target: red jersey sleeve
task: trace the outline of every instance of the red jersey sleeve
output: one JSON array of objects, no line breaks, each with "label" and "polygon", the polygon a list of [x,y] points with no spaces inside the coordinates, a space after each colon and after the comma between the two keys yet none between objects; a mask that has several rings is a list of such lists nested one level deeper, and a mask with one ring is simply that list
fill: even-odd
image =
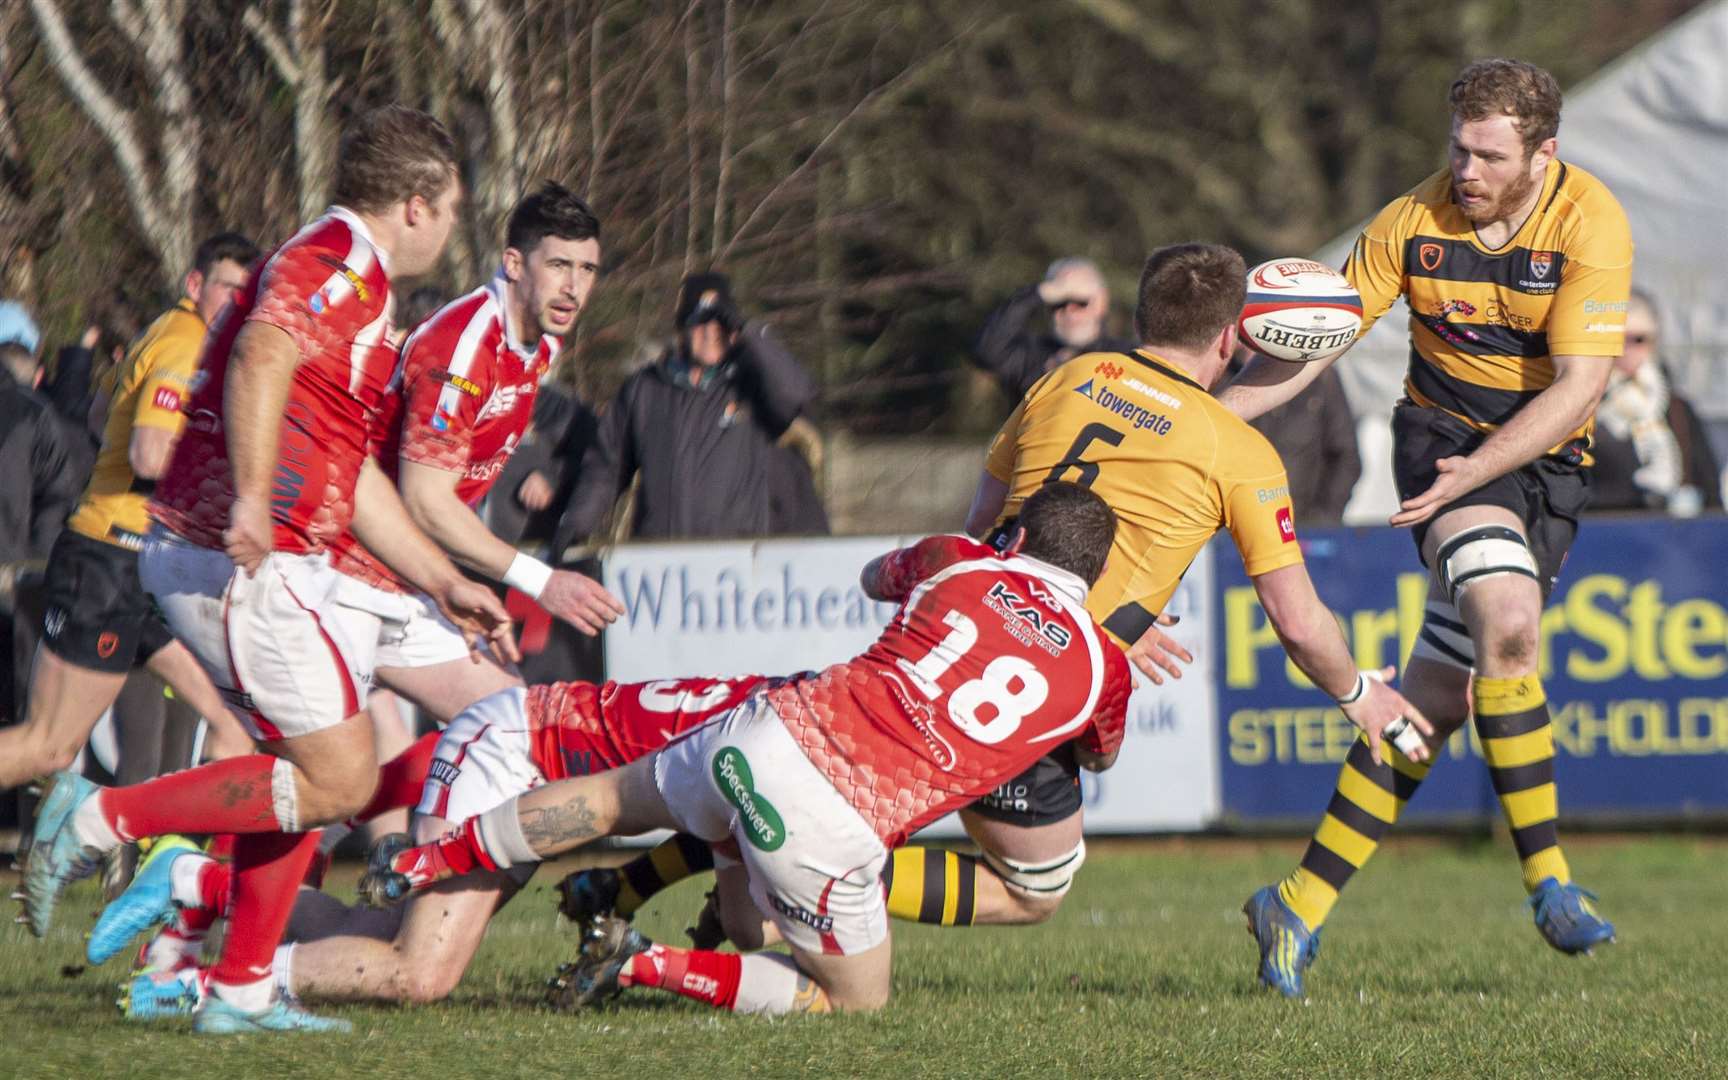
[{"label": "red jersey sleeve", "polygon": [[1125,655],[1100,633],[1099,638],[1103,642],[1105,673],[1099,699],[1092,716],[1091,722],[1077,739],[1079,746],[1090,753],[1104,756],[1113,753],[1122,745],[1125,733],[1127,704],[1132,691],[1132,678]]},{"label": "red jersey sleeve", "polygon": [[876,595],[887,601],[904,602],[919,584],[945,568],[964,561],[998,557],[994,548],[962,535],[939,535],[927,538],[910,547],[899,549],[883,557],[877,568],[874,591]]},{"label": "red jersey sleeve", "polygon": [[289,243],[266,262],[254,305],[245,318],[278,327],[290,335],[302,359],[309,360],[344,342],[350,342],[379,315],[385,301],[379,292],[330,250],[317,243]]},{"label": "red jersey sleeve", "polygon": [[460,472],[469,464],[475,426],[482,408],[493,391],[491,366],[471,363],[464,374],[453,373],[447,365],[448,351],[440,348],[438,333],[417,334],[405,345],[400,459],[447,471]]}]

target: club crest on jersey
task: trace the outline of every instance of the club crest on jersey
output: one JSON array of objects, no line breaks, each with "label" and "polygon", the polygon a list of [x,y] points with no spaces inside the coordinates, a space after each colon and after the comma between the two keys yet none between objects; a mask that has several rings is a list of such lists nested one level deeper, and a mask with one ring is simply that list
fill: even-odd
[{"label": "club crest on jersey", "polygon": [[1435,243],[1422,243],[1418,249],[1418,259],[1423,269],[1431,272],[1437,269],[1443,259],[1444,251],[1442,245]]},{"label": "club crest on jersey", "polygon": [[740,821],[751,844],[761,850],[771,852],[780,848],[785,842],[785,829],[782,818],[768,800],[754,790],[753,777],[745,755],[735,747],[728,746],[721,749],[712,760],[712,776],[722,796],[739,811]]},{"label": "club crest on jersey", "polygon": [[1000,579],[991,584],[984,598],[985,605],[1005,618],[1004,626],[1012,636],[1026,644],[1035,644],[1052,655],[1059,655],[1072,642],[1072,631],[1057,618],[1040,610],[1032,600],[1021,596]]},{"label": "club crest on jersey", "polygon": [[1535,279],[1539,281],[1546,279],[1551,269],[1553,261],[1553,253],[1546,251],[1531,252],[1530,259],[1530,269]]}]

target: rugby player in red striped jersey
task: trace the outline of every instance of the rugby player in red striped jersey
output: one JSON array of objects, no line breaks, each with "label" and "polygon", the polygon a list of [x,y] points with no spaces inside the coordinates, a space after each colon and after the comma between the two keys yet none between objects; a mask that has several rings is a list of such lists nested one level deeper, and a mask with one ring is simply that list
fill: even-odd
[{"label": "rugby player in red striped jersey", "polygon": [[392,485],[367,457],[378,419],[389,411],[396,361],[388,344],[392,276],[414,276],[435,266],[453,226],[460,194],[453,143],[436,119],[415,110],[392,105],[361,116],[343,137],[333,189],[337,205],[277,250],[216,322],[193,384],[186,429],[151,506],[157,523],[141,555],[140,576],[175,632],[191,649],[266,750],[124,788],[98,789],[72,774],[59,774],[41,809],[24,883],[25,914],[36,934],[48,930],[60,892],[122,841],[174,832],[236,833],[234,897],[228,933],[195,1029],[210,1034],[347,1028],[346,1023],[313,1017],[276,998],[269,964],[316,846],[316,825],[343,820],[363,808],[379,775],[361,689],[368,683],[384,617],[329,564],[328,544],[350,528],[384,560],[432,598],[453,623],[513,657],[509,616],[486,588],[466,580],[408,517]]}]

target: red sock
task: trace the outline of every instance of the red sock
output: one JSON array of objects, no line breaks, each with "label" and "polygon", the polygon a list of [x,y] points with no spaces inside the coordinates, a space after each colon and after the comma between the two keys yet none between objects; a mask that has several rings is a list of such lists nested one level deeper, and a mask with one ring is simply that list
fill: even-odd
[{"label": "red sock", "polygon": [[416,806],[429,771],[435,748],[441,736],[437,731],[420,738],[404,751],[381,766],[378,785],[369,804],[353,817],[353,822],[365,822],[391,810]]},{"label": "red sock", "polygon": [[391,868],[407,876],[413,888],[417,890],[446,879],[463,875],[478,869],[497,870],[497,864],[486,851],[478,827],[480,819],[475,816],[433,842],[403,850],[392,861]]},{"label": "red sock", "polygon": [[652,987],[675,993],[720,1009],[732,1010],[736,1004],[744,959],[740,954],[677,948],[657,944],[631,958],[620,977],[620,984]]},{"label": "red sock", "polygon": [[272,778],[277,759],[269,755],[257,754],[214,762],[126,787],[103,789],[98,806],[111,827],[125,841],[174,833],[259,833],[280,831],[273,803]]},{"label": "red sock", "polygon": [[174,928],[182,937],[193,938],[202,937],[226,911],[229,901],[232,878],[232,862],[237,837],[229,832],[211,837],[205,852],[214,860],[201,869],[199,879],[200,905],[195,907],[182,907],[178,910]]},{"label": "red sock", "polygon": [[241,836],[237,842],[233,867],[232,905],[221,957],[212,970],[212,980],[234,986],[252,984],[269,977],[273,955],[286,928],[307,864],[316,852],[318,832],[290,834],[274,833]]}]

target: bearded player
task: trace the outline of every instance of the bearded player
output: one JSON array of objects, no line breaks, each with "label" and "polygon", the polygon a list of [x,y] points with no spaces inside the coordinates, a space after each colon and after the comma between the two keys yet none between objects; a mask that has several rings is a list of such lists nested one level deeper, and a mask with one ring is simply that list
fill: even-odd
[{"label": "bearded player", "polygon": [[[410,518],[456,560],[516,588],[588,633],[595,633],[622,611],[621,603],[583,574],[553,570],[491,534],[476,512],[528,427],[538,386],[592,292],[600,269],[599,221],[581,198],[550,182],[518,203],[508,221],[501,267],[492,281],[440,309],[406,340],[401,354],[401,419],[389,424],[378,461],[397,481]],[[462,632],[349,534],[333,542],[334,567],[374,610],[391,611],[375,653],[376,678],[442,721],[508,687],[521,687],[519,674],[490,657],[473,664]],[[185,906],[151,945],[121,1004],[127,1016],[142,1019],[188,1011],[201,999],[187,979],[156,979],[195,965],[203,936],[223,905]],[[468,883],[448,888],[442,906],[427,899],[403,924],[398,945],[428,970],[461,973],[498,901],[497,892]],[[166,907],[171,883],[166,849],[147,865],[132,888],[103,915],[111,933],[93,935],[87,955],[98,964]],[[357,822],[418,801],[438,738],[431,734],[385,765],[373,796]],[[320,847],[329,852],[349,827],[327,828]]]},{"label": "bearded player", "polygon": [[531,863],[601,836],[669,827],[736,848],[756,907],[791,947],[792,957],[676,949],[648,942],[619,919],[604,922],[592,933],[570,987],[578,1005],[627,986],[653,986],[734,1011],[775,1013],[878,1008],[890,994],[890,943],[880,872],[887,851],[919,827],[989,790],[1055,743],[1077,738],[1088,765],[1107,768],[1120,744],[1130,683],[1127,661],[1085,613],[1084,598],[1110,551],[1116,518],[1102,500],[1080,487],[1060,483],[1029,500],[1004,554],[964,537],[933,537],[871,564],[871,593],[903,604],[876,644],[852,661],[766,689],[653,756],[623,770],[542,787],[482,815],[436,843],[402,852],[362,884],[370,896],[393,896],[451,875]]},{"label": "bearded player", "polygon": [[[1553,76],[1529,64],[1495,58],[1470,64],[1451,86],[1450,165],[1386,207],[1361,234],[1343,271],[1361,296],[1367,325],[1404,295],[1410,306],[1411,357],[1404,395],[1393,416],[1395,471],[1402,505],[1389,523],[1409,527],[1431,580],[1426,617],[1406,669],[1405,690],[1433,720],[1433,747],[1462,726],[1473,706],[1483,753],[1513,839],[1538,930],[1553,948],[1575,955],[1613,938],[1614,930],[1574,883],[1558,843],[1553,732],[1538,668],[1538,623],[1587,503],[1592,416],[1623,343],[1633,246],[1625,213],[1599,179],[1556,157],[1561,95]],[[1322,928],[1342,889],[1371,856],[1429,769],[1398,754],[1382,765],[1355,746],[1320,826],[1293,874],[1251,896],[1246,909],[1261,951],[1260,979],[1287,995],[1299,997]],[[1291,399],[1319,375],[1327,363],[1285,364],[1260,358],[1221,397],[1230,409],[1250,419]]]},{"label": "bearded player", "polygon": [[[428,839],[542,784],[623,767],[731,708],[768,679],[748,676],[731,679],[687,679],[624,684],[562,683],[505,689],[469,707],[437,739],[418,809],[417,832]],[[282,997],[434,1002],[448,995],[458,983],[480,945],[487,922],[526,882],[535,867],[527,864],[506,872],[470,874],[414,896],[397,919],[366,909],[344,910],[337,920],[313,913],[322,928],[276,950],[272,971]],[[119,951],[138,930],[173,917],[205,922],[226,910],[232,893],[233,867],[191,848],[164,857],[161,889],[131,889],[129,905],[110,904],[91,934],[90,961],[100,964]],[[197,968],[195,952],[188,963],[134,975],[125,993],[129,1018],[154,1019],[191,1013],[207,992],[208,971]],[[332,901],[303,891],[295,923]]]},{"label": "bearded player", "polygon": [[63,772],[43,803],[24,879],[25,915],[36,935],[47,933],[60,892],[122,841],[177,832],[236,833],[234,897],[227,936],[194,1030],[210,1034],[346,1029],[347,1023],[313,1017],[276,998],[269,965],[318,839],[314,826],[345,819],[362,809],[378,780],[371,727],[361,704],[385,621],[397,617],[377,604],[371,590],[330,569],[328,547],[351,526],[360,540],[438,604],[447,619],[514,658],[509,617],[488,589],[467,580],[409,519],[393,486],[367,455],[380,417],[391,412],[397,356],[388,346],[392,277],[424,273],[437,262],[453,225],[460,191],[451,139],[436,119],[392,105],[361,116],[343,136],[334,187],[337,204],[269,257],[209,340],[188,408],[188,424],[151,506],[157,522],[141,556],[140,575],[178,636],[194,653],[266,750],[124,788],[101,789]]}]

